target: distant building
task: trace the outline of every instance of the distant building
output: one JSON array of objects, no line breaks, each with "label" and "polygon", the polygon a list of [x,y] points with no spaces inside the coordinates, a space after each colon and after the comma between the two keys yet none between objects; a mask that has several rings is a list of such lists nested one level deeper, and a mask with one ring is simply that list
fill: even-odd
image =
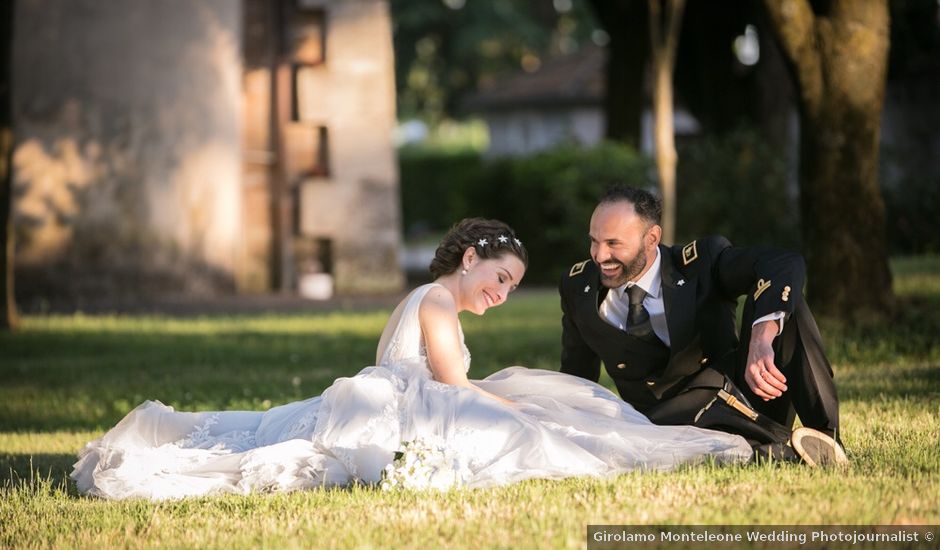
[{"label": "distant building", "polygon": [[[606,51],[603,47],[589,45],[572,54],[549,58],[534,72],[519,71],[506,75],[475,93],[463,103],[467,110],[480,114],[489,128],[490,140],[486,156],[524,156],[565,143],[591,146],[603,140],[605,135],[604,99],[606,91],[605,75]],[[699,133],[699,123],[682,107],[678,105],[673,118],[678,136]],[[652,116],[648,109],[643,115],[641,149],[644,153],[653,153]]]},{"label": "distant building", "polygon": [[[523,156],[569,142],[591,147],[605,138],[604,104],[606,49],[588,44],[576,53],[549,58],[534,72],[517,71],[492,82],[467,98],[463,105],[468,110],[481,115],[489,128],[490,138],[487,156]],[[885,104],[882,115],[881,144],[888,154],[882,156],[882,170],[889,186],[911,174],[934,177],[940,174],[940,164],[934,161],[940,154],[940,111],[934,107],[940,88],[940,60],[927,60],[903,77],[887,81]],[[675,107],[674,124],[678,140],[694,139],[701,131],[699,121],[679,102]],[[646,108],[641,119],[640,151],[651,156],[654,149],[652,111]],[[788,154],[794,163],[797,159],[799,122],[795,105],[789,108]],[[797,192],[797,170],[795,165],[791,169],[793,193]]]},{"label": "distant building", "polygon": [[487,152],[489,156],[516,156],[530,154],[566,142],[591,145],[603,139],[605,128],[603,105],[605,90],[604,67],[606,56],[605,49],[598,47],[586,47],[573,54],[550,58],[537,70],[532,73],[521,71],[507,75],[480,90],[464,103],[465,108],[481,115],[489,126],[490,142]]},{"label": "distant building", "polygon": [[379,293],[399,290],[405,282],[397,261],[400,250],[400,209],[394,146],[395,102],[391,24],[386,0],[174,0],[33,0],[17,2],[14,26],[15,205],[18,291],[25,299],[119,299],[159,293],[302,291],[310,295]]}]

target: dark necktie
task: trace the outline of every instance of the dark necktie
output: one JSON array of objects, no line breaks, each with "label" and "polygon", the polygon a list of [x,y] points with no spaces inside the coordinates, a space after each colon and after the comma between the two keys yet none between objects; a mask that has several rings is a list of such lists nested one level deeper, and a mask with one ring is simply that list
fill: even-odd
[{"label": "dark necktie", "polygon": [[643,301],[648,293],[636,284],[625,288],[629,298],[629,308],[628,312],[626,332],[634,336],[645,340],[649,340],[657,338],[653,331],[648,310],[643,305]]}]

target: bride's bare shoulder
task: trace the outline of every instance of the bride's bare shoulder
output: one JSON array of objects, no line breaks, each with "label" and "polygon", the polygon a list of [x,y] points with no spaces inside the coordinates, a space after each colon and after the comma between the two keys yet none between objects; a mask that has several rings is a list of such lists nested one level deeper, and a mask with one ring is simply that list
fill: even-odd
[{"label": "bride's bare shoulder", "polygon": [[457,314],[455,301],[453,295],[445,287],[438,285],[433,285],[428,290],[421,302],[419,308],[419,315],[422,321],[438,321],[451,318],[455,319]]}]

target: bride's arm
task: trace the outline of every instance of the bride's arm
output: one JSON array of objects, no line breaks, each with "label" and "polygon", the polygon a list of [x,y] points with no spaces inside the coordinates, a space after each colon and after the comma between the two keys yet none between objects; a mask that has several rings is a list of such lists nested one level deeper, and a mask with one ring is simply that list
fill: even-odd
[{"label": "bride's arm", "polygon": [[434,379],[439,382],[472,389],[486,396],[507,404],[512,402],[473,385],[466,376],[462,344],[459,336],[457,310],[452,295],[442,288],[432,288],[422,301],[419,310],[419,319],[427,350],[427,358]]}]

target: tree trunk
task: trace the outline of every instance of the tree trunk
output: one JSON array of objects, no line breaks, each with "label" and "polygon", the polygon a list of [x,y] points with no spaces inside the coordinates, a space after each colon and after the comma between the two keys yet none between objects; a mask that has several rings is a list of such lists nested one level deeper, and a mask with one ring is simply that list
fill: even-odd
[{"label": "tree trunk", "polygon": [[645,2],[634,0],[590,0],[590,6],[599,23],[606,31],[610,38],[607,49],[605,112],[606,116],[606,137],[636,147],[640,145],[641,122],[644,100],[644,73],[648,48]]},{"label": "tree trunk", "polygon": [[675,148],[673,105],[673,71],[678,44],[680,24],[685,0],[662,0],[666,3],[665,22],[662,18],[660,0],[649,0],[649,14],[653,81],[654,128],[655,144],[655,158],[663,205],[662,227],[663,231],[662,242],[668,245],[673,244],[675,239],[676,181],[677,154]]},{"label": "tree trunk", "polygon": [[13,147],[12,114],[12,50],[14,1],[3,2],[0,14],[0,310],[0,330],[14,331],[18,323],[14,292],[14,249],[12,207],[13,190],[12,159]]},{"label": "tree trunk", "polygon": [[800,141],[800,178],[803,233],[809,271],[808,294],[816,309],[831,315],[851,316],[864,311],[882,312],[892,305],[891,277],[887,261],[884,206],[878,184],[878,165],[880,122],[885,90],[889,33],[889,14],[886,0],[834,0],[826,5],[826,13],[815,13],[807,0],[765,0],[764,5],[773,24],[799,88],[801,124]]}]

